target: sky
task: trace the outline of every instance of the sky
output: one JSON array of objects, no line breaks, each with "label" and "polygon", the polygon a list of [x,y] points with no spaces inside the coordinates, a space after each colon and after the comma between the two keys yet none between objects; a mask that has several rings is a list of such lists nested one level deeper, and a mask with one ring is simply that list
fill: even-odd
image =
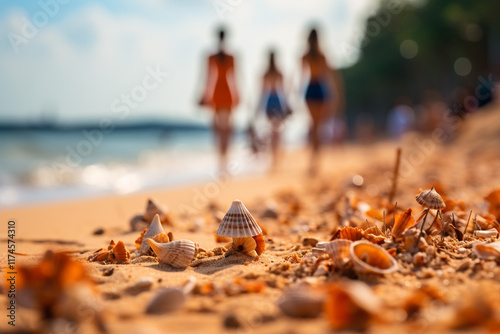
[{"label": "sky", "polygon": [[[216,48],[216,30],[221,24],[228,28],[228,50],[236,56],[237,82],[243,101],[236,112],[241,123],[255,111],[258,102],[260,78],[264,69],[267,51],[271,48],[277,49],[278,63],[284,73],[289,92],[299,92],[300,72],[300,58],[305,49],[305,42],[309,27],[314,24],[319,27],[322,46],[331,64],[340,67],[349,66],[356,61],[365,20],[375,9],[376,1],[370,0],[176,0],[43,0],[39,1],[19,0],[1,0],[0,5],[0,122],[10,121],[35,123],[41,120],[64,123],[95,122],[110,115],[133,121],[139,119],[179,119],[205,123],[209,121],[209,113],[197,106],[204,78],[205,57]],[[127,102],[123,96],[136,96]],[[296,105],[300,107],[300,99],[296,98]]]}]

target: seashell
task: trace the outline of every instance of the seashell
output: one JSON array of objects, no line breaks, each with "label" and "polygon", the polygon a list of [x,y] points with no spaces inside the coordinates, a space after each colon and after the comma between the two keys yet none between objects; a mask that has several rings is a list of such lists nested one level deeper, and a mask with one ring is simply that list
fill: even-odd
[{"label": "seashell", "polygon": [[143,277],[140,279],[134,284],[128,287],[124,290],[127,294],[134,295],[134,296],[146,291],[150,290],[153,285],[154,281],[152,277]]},{"label": "seashell", "polygon": [[397,240],[401,239],[407,230],[416,225],[414,218],[412,216],[412,209],[410,208],[404,212],[400,214],[396,215],[395,222],[391,231],[391,236],[395,239],[393,240]]},{"label": "seashell", "polygon": [[149,226],[149,222],[147,222],[143,219],[143,215],[137,215],[133,217],[132,217],[130,221],[131,232],[132,231],[139,231]]},{"label": "seashell", "polygon": [[398,267],[396,260],[383,248],[367,241],[356,241],[351,244],[350,249],[350,257],[355,270],[360,273],[365,273],[386,274],[394,272]]},{"label": "seashell", "polygon": [[494,228],[490,228],[492,229],[484,230],[476,230],[474,234],[478,237],[488,238],[495,237],[495,239],[498,235],[498,231]]},{"label": "seashell", "polygon": [[330,256],[333,262],[338,269],[343,266],[349,261],[350,255],[350,248],[352,241],[345,239],[336,239],[326,244],[325,250]]},{"label": "seashell", "polygon": [[161,233],[165,233],[160,221],[160,216],[156,215],[153,219],[148,229],[144,235],[141,244],[139,251],[140,256],[141,255],[146,255],[150,247],[148,243],[147,239],[152,238]]},{"label": "seashell", "polygon": [[130,253],[126,248],[123,242],[119,241],[113,248],[112,252],[114,260],[118,262],[126,263],[130,263]]},{"label": "seashell", "polygon": [[115,244],[114,240],[111,240],[109,245],[108,246],[108,250],[110,251],[114,248],[116,244]]},{"label": "seashell", "polygon": [[252,237],[245,237],[243,238],[233,238],[232,249],[244,254],[255,257],[257,256],[257,252],[256,251],[257,245],[256,240]]},{"label": "seashell", "polygon": [[174,240],[173,233],[172,232],[168,232],[167,237],[168,235],[169,240],[172,241]]},{"label": "seashell", "polygon": [[262,233],[262,230],[248,210],[240,200],[234,200],[230,208],[222,220],[216,232],[217,235],[225,237],[239,238],[244,237],[252,237]]},{"label": "seashell", "polygon": [[143,216],[143,220],[149,223],[153,220],[156,215],[160,215],[159,216],[162,221],[165,220],[165,210],[161,206],[156,204],[152,199],[148,199],[144,215]]},{"label": "seashell", "polygon": [[109,252],[110,251],[103,249],[105,248],[101,248],[93,253],[88,257],[88,261],[91,262],[93,262],[98,261],[96,262],[104,261],[108,258]]},{"label": "seashell", "polygon": [[415,266],[419,266],[420,267],[426,265],[427,261],[427,254],[423,252],[419,252],[413,255],[413,262]]},{"label": "seashell", "polygon": [[446,207],[445,203],[442,198],[434,189],[434,188],[429,189],[431,190],[425,190],[416,195],[416,201],[423,206],[427,208],[439,210],[443,209]]},{"label": "seashell", "polygon": [[500,241],[496,241],[498,242],[488,243],[477,243],[473,244],[473,250],[476,255],[479,259],[490,260],[500,259]]},{"label": "seashell", "polygon": [[170,242],[170,239],[168,235],[164,233],[161,233],[151,238],[158,243],[166,243]]},{"label": "seashell", "polygon": [[148,314],[161,314],[170,312],[179,309],[183,306],[187,299],[185,294],[182,289],[176,288],[165,288],[156,293],[147,304],[145,312]]},{"label": "seashell", "polygon": [[353,241],[361,240],[363,237],[363,230],[359,228],[355,227],[343,227],[336,232],[331,239],[331,240],[340,239],[345,239]]},{"label": "seashell", "polygon": [[284,293],[277,303],[281,311],[287,316],[295,318],[315,318],[319,316],[323,310],[324,298],[322,295],[308,288],[300,287],[288,290]]},{"label": "seashell", "polygon": [[327,288],[327,296],[325,304],[325,313],[330,323],[330,327],[335,330],[363,330],[367,329],[371,320],[381,317],[382,304],[379,298],[375,295],[370,287],[364,283],[356,281],[350,281],[329,285]]},{"label": "seashell", "polygon": [[414,253],[418,250],[418,246],[419,242],[420,234],[419,230],[413,228],[405,232],[404,239],[404,249],[408,252]]},{"label": "seashell", "polygon": [[488,212],[492,214],[499,219],[500,219],[500,189],[495,189],[497,190],[494,190],[484,198],[489,204],[489,207]]},{"label": "seashell", "polygon": [[158,258],[159,261],[170,265],[174,267],[181,268],[187,267],[195,256],[197,251],[197,246],[193,241],[187,240],[179,240],[166,243],[158,243],[152,239],[147,239],[147,241],[154,252]]},{"label": "seashell", "polygon": [[365,230],[364,231],[364,235],[371,234],[375,236],[384,236],[384,234],[377,225],[369,227]]},{"label": "seashell", "polygon": [[142,242],[142,241],[147,230],[147,228],[144,228],[140,235],[135,241],[135,245],[137,250],[139,250],[141,246]]},{"label": "seashell", "polygon": [[263,233],[262,233],[258,235],[253,237],[253,238],[256,242],[257,245],[255,249],[257,255],[261,255],[265,250],[266,245],[265,242],[265,238],[263,235]]}]

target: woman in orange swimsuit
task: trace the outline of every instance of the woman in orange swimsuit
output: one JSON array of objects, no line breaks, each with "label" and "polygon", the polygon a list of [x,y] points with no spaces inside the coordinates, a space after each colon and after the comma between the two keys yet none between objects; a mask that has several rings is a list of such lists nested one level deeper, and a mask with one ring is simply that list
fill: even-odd
[{"label": "woman in orange swimsuit", "polygon": [[234,57],[224,51],[224,46],[225,32],[222,28],[218,33],[219,43],[218,52],[208,57],[208,66],[207,85],[201,100],[200,104],[213,108],[214,112],[213,127],[216,144],[218,146],[220,170],[225,170],[227,161],[227,153],[232,132],[231,115],[231,111],[238,103],[239,98],[236,87],[234,73]]}]

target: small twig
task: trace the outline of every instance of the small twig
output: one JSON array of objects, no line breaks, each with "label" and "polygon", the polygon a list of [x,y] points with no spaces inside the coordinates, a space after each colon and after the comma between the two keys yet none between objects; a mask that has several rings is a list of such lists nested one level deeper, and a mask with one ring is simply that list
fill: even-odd
[{"label": "small twig", "polygon": [[428,208],[427,207],[426,212],[422,220],[422,224],[421,229],[419,235],[419,239],[422,236],[423,232],[423,228],[425,224],[427,215],[428,215],[430,209]]},{"label": "small twig", "polygon": [[473,235],[476,230],[477,227],[478,230],[482,230],[480,226],[477,223],[477,214],[475,214],[475,216],[473,220],[475,228],[473,232]]},{"label": "small twig", "polygon": [[389,203],[392,203],[396,193],[397,189],[397,181],[399,173],[400,160],[401,154],[401,148],[397,148],[396,161],[393,176],[393,180],[391,190],[389,194]]},{"label": "small twig", "polygon": [[[439,209],[436,213],[436,216],[435,216],[433,221],[428,230],[430,231],[431,227],[432,228],[438,217],[439,215],[440,217],[440,211]],[[425,221],[424,222],[425,224]],[[423,228],[423,225],[422,226]]]},{"label": "small twig", "polygon": [[465,229],[463,234],[464,234],[465,237],[465,233],[466,234],[470,219],[471,218],[472,210],[471,210],[468,217]]},{"label": "small twig", "polygon": [[386,214],[384,209],[383,214],[383,232],[385,235],[386,231],[386,221],[385,223],[386,219]]}]

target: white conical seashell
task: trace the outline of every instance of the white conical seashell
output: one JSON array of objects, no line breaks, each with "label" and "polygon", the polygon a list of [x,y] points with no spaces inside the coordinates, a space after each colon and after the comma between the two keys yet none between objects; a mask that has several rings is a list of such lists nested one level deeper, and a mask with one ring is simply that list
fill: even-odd
[{"label": "white conical seashell", "polygon": [[189,240],[178,240],[166,243],[158,243],[152,239],[147,239],[147,241],[157,256],[159,261],[170,265],[174,267],[181,268],[187,267],[195,256],[197,251],[197,245],[193,241]]},{"label": "white conical seashell", "polygon": [[150,247],[147,240],[149,238],[153,238],[157,235],[161,233],[165,233],[160,220],[159,214],[155,215],[151,223],[142,240],[139,252],[140,255],[146,255]]},{"label": "white conical seashell", "polygon": [[350,248],[352,241],[345,239],[336,239],[326,244],[325,247],[326,251],[330,256],[332,260],[336,267],[341,267],[345,265],[349,261],[350,255]]},{"label": "white conical seashell", "polygon": [[263,232],[251,214],[240,200],[234,200],[230,208],[222,220],[216,232],[217,235],[224,237],[250,237],[261,234]]},{"label": "white conical seashell", "polygon": [[383,248],[377,245],[364,240],[360,240],[352,243],[350,247],[350,257],[355,270],[360,273],[365,273],[386,274],[394,272],[398,267],[396,260]]},{"label": "white conical seashell", "polygon": [[161,290],[155,295],[152,298],[148,303],[146,307],[146,313],[151,314],[161,314],[173,311],[178,309],[182,307],[186,300],[186,296],[183,290],[178,288],[166,288]]},{"label": "white conical seashell", "polygon": [[478,258],[488,260],[492,260],[499,259],[500,257],[500,241],[496,241],[498,242],[488,243],[475,243],[473,246],[473,250],[475,254],[476,254]]}]

